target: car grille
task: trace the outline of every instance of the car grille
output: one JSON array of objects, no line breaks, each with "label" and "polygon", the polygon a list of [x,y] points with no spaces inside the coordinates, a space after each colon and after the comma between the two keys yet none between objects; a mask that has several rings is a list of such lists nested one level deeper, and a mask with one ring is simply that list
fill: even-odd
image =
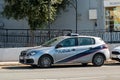
[{"label": "car grille", "polygon": [[112,51],[112,54],[120,55],[120,53],[116,51]]},{"label": "car grille", "polygon": [[21,54],[21,56],[25,56],[26,55],[26,51],[22,51]]},{"label": "car grille", "polygon": [[34,63],[34,60],[32,59],[28,59],[24,60],[19,60],[20,63],[28,63],[26,64]]}]

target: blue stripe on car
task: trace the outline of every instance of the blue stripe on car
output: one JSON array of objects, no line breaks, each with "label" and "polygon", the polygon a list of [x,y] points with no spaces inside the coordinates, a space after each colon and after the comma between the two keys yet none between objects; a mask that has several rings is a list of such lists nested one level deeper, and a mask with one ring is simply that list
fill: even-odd
[{"label": "blue stripe on car", "polygon": [[103,49],[107,48],[103,46],[97,46],[99,47],[92,48],[84,52],[76,54],[76,55],[70,57],[57,62],[57,63],[68,62],[79,58],[84,56],[92,54],[102,49]]}]

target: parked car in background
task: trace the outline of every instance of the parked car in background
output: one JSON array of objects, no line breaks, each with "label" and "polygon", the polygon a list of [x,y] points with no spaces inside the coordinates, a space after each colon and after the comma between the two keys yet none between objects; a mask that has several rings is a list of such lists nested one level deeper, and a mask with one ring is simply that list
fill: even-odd
[{"label": "parked car in background", "polygon": [[117,46],[119,47],[115,47],[112,51],[112,52],[111,56],[112,60],[115,60],[120,62],[120,46]]},{"label": "parked car in background", "polygon": [[93,65],[98,66],[102,66],[104,63],[104,61],[110,58],[110,53],[106,44],[102,39],[98,37],[88,36],[81,36],[77,34],[70,34],[66,36],[61,36],[54,38],[53,39],[49,41],[44,43],[43,45],[26,50],[22,51],[19,57],[19,62],[23,64],[27,64],[32,66],[45,67],[51,67],[53,63],[54,64],[58,64],[77,63],[82,63],[82,65],[87,65],[89,63],[93,63]]}]

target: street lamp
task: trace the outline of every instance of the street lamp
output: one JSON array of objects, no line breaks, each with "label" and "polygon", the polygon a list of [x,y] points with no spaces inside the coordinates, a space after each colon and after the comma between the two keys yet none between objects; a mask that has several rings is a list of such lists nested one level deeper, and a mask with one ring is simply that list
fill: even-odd
[{"label": "street lamp", "polygon": [[75,5],[71,2],[70,1],[72,0],[68,0],[73,7],[74,7],[76,14],[76,28],[75,32],[77,33],[78,23],[77,17],[78,13],[77,9],[78,11],[78,3],[77,5],[78,0],[73,0],[75,1]]},{"label": "street lamp", "polygon": [[[78,0],[74,0],[75,2],[75,4],[74,4],[71,2],[70,1],[72,0],[68,0],[71,4],[74,8],[76,13],[76,28],[75,32],[77,33],[78,23],[77,17],[78,13],[77,9],[78,11],[77,7],[78,9],[78,3],[77,5]],[[50,29],[51,25],[50,18],[50,13],[51,9],[50,11],[51,4],[51,0],[48,0],[48,23],[49,35],[49,40],[50,38]]]},{"label": "street lamp", "polygon": [[75,0],[76,4],[76,10],[75,8],[76,12],[76,34],[77,32],[77,26],[78,22],[77,19],[78,11],[77,13],[78,8],[77,10],[78,7],[77,2],[79,1]]},{"label": "street lamp", "polygon": [[48,0],[48,28],[49,32],[48,30],[49,39],[50,41],[51,36],[50,38],[51,34],[50,29],[51,25],[50,18],[50,13],[51,9],[50,11],[51,4],[51,0]]}]

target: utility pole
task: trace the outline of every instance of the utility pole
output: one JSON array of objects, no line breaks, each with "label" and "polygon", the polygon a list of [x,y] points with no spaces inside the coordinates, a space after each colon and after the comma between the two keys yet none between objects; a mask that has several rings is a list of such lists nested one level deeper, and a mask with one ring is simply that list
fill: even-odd
[{"label": "utility pole", "polygon": [[77,17],[78,13],[77,9],[78,11],[78,2],[77,4],[78,0],[73,0],[75,1],[75,5],[72,1],[71,3],[71,0],[68,0],[75,10],[76,16],[75,15],[76,19],[75,17],[76,22],[75,25],[76,23],[75,29],[75,33],[77,33],[78,25],[78,18]]},{"label": "utility pole", "polygon": [[77,9],[78,11],[78,6],[77,2],[79,1],[75,0],[76,4],[76,32],[77,34],[78,24],[78,18],[77,17],[78,13]]},{"label": "utility pole", "polygon": [[48,0],[48,29],[49,41],[51,38],[51,34],[50,30],[51,24],[50,17],[51,13],[50,15],[51,9],[50,11],[51,4],[51,0]]}]

